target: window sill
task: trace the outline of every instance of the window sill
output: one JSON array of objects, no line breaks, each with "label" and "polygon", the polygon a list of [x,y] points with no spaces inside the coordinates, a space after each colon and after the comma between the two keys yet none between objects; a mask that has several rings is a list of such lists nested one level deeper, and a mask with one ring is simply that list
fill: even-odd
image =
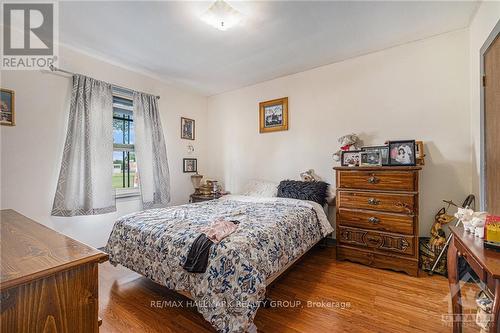
[{"label": "window sill", "polygon": [[141,195],[140,190],[138,189],[135,189],[131,190],[116,190],[115,198],[117,199],[124,198],[128,198],[137,197]]}]

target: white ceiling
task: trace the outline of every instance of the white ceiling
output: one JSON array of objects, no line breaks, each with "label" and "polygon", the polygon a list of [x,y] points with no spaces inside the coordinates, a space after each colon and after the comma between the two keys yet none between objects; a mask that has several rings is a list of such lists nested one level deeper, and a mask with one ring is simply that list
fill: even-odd
[{"label": "white ceiling", "polygon": [[168,82],[193,89],[205,95],[211,95],[350,58],[359,55],[446,32],[467,27],[478,6],[478,2],[431,1],[395,2],[270,1],[266,2],[228,1],[230,5],[242,12],[245,18],[241,25],[226,31],[219,31],[199,20],[199,16],[209,7],[210,2],[162,2],[72,1],[60,3],[59,9],[61,42],[138,70],[149,73]]}]

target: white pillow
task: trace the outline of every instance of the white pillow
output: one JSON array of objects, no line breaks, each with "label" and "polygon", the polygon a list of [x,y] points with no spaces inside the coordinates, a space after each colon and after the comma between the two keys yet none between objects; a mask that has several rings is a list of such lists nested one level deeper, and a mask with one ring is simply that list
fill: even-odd
[{"label": "white pillow", "polygon": [[242,195],[248,196],[261,197],[277,197],[278,184],[271,182],[259,180],[250,180],[245,187],[244,191],[243,191]]}]

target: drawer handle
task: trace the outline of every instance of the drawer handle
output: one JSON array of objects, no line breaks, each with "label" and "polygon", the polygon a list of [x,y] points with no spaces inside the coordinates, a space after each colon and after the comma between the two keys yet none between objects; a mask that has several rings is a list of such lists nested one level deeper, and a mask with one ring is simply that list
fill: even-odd
[{"label": "drawer handle", "polygon": [[379,182],[379,178],[375,177],[376,176],[372,176],[370,177],[369,177],[367,181],[371,184],[377,184]]},{"label": "drawer handle", "polygon": [[407,213],[408,214],[414,214],[413,208],[412,210],[409,205],[405,203],[401,202],[397,202],[396,205],[396,206],[401,208],[405,210]]},{"label": "drawer handle", "polygon": [[368,200],[368,204],[373,205],[377,205],[381,202],[375,198],[369,198]]},{"label": "drawer handle", "polygon": [[371,223],[374,224],[378,224],[380,221],[380,219],[376,217],[371,217],[367,220]]}]

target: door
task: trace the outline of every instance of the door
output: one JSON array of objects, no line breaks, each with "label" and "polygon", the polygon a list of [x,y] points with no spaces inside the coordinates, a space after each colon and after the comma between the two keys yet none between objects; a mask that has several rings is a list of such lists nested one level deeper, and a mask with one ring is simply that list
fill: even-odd
[{"label": "door", "polygon": [[500,38],[498,34],[497,37],[486,51],[484,55],[484,71],[485,75],[484,82],[484,133],[485,147],[486,195],[486,209],[491,214],[500,215]]}]

